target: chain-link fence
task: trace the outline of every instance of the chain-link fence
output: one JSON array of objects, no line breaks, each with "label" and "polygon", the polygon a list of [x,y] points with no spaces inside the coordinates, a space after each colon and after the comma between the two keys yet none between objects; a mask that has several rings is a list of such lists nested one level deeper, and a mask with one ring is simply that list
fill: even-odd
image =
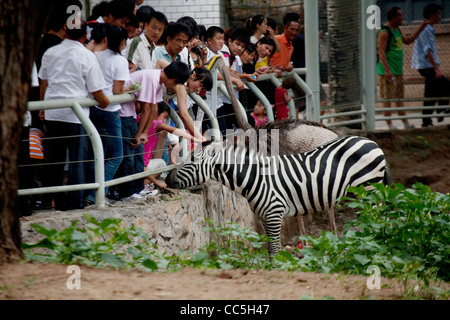
[{"label": "chain-link fence", "polygon": [[[423,19],[423,11],[426,5],[433,2],[443,6],[441,21],[433,26],[436,31],[436,46],[441,64],[440,69],[447,77],[450,77],[450,0],[426,1],[414,1],[410,0],[400,1],[376,1],[381,10],[381,14],[382,26],[387,22],[386,12],[392,7],[400,7],[403,17],[403,24],[400,28],[403,35],[410,35],[414,33],[420,25]],[[412,55],[414,46],[414,42],[408,45],[403,44],[404,56],[403,72],[405,89],[405,100],[411,102],[410,105],[423,105],[419,100],[424,98],[424,78],[419,74],[418,70],[411,68]],[[378,95],[378,102],[382,100]],[[447,96],[450,96],[450,88]]]},{"label": "chain-link fence", "polygon": [[[327,102],[321,104],[322,111],[329,113],[357,110],[361,108],[362,100],[361,76],[362,72],[361,58],[365,53],[361,43],[361,31],[363,27],[361,17],[364,12],[361,7],[361,1],[351,0],[318,0],[320,40],[319,44],[320,64],[320,79],[327,96]],[[437,0],[433,1],[411,0],[394,1],[384,0],[375,2],[380,9],[382,27],[386,22],[386,14],[388,9],[393,6],[399,7],[403,14],[403,24],[400,28],[403,35],[413,34],[421,24],[423,17],[423,10],[427,4],[433,2],[442,6],[442,18],[440,22],[434,25],[436,32],[436,44],[441,64],[440,68],[444,75],[450,78],[450,0]],[[262,14],[275,19],[278,23],[278,32],[283,33],[282,18],[286,12],[297,12],[303,17],[303,1],[286,0],[280,1],[266,1],[231,0],[230,23],[236,26],[243,25],[247,19],[256,14]],[[418,70],[411,68],[411,61],[414,43],[403,45],[404,55],[403,68],[405,95],[405,107],[417,107],[424,105],[424,77],[419,74]],[[381,108],[384,101],[379,94],[379,88],[377,87],[376,107]],[[450,96],[450,87],[449,93],[440,99]]]}]

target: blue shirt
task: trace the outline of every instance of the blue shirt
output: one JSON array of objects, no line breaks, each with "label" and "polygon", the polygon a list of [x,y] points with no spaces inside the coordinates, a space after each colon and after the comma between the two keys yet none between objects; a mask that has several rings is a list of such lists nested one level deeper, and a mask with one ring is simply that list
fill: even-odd
[{"label": "blue shirt", "polygon": [[433,66],[426,56],[430,50],[437,65],[441,65],[437,54],[437,50],[435,40],[435,31],[434,27],[428,24],[425,28],[420,34],[416,40],[413,51],[411,66],[411,68],[416,69],[424,69],[433,68]]},{"label": "blue shirt", "polygon": [[292,42],[292,47],[293,45],[294,49],[291,59],[293,63],[294,68],[304,68],[305,66],[305,41],[303,36],[302,35],[298,35]]},{"label": "blue shirt", "polygon": [[172,60],[172,56],[168,53],[164,45],[161,46],[157,47],[153,50],[152,59],[153,69],[157,68],[156,67],[157,60],[161,59],[164,60],[168,61],[170,63],[174,62],[172,61],[180,60],[180,56],[178,53],[174,60]]}]

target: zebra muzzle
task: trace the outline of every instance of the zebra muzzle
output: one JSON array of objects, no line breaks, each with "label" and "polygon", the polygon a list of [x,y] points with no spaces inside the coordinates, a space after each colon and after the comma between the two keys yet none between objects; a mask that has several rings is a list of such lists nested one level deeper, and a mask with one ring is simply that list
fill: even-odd
[{"label": "zebra muzzle", "polygon": [[167,176],[165,180],[165,182],[169,188],[178,189],[180,188],[180,184],[177,178],[177,169],[172,169]]}]

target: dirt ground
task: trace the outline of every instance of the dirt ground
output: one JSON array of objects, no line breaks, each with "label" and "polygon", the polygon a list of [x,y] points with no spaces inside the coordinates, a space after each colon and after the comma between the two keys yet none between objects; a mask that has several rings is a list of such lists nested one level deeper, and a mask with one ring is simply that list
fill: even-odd
[{"label": "dirt ground", "polygon": [[424,129],[420,128],[409,130],[401,130],[390,132],[380,132],[370,135],[369,138],[377,142],[384,152],[388,161],[393,182],[398,182],[409,187],[417,181],[429,186],[435,192],[450,193],[450,180],[448,179],[450,172],[450,125]]},{"label": "dirt ground", "polygon": [[185,269],[179,272],[159,273],[149,273],[144,271],[122,272],[111,270],[100,270],[95,268],[82,266],[80,270],[81,278],[80,285],[81,289],[69,290],[66,284],[71,274],[67,274],[67,266],[61,265],[43,265],[31,263],[21,263],[2,267],[0,274],[0,299],[27,299],[64,300],[68,299],[81,300],[143,300],[159,300],[163,299],[178,300],[286,300],[311,298],[320,299],[326,297],[349,300],[362,299],[399,299],[403,293],[403,288],[400,282],[387,279],[381,279],[381,290],[368,290],[366,283],[368,278],[361,276],[346,276],[335,274],[328,274],[272,271],[212,270]]},{"label": "dirt ground", "polygon": [[[69,290],[66,282],[74,283],[71,279],[66,266],[29,263],[25,262],[0,266],[0,300],[34,300],[38,299],[51,300],[218,300],[244,300],[251,299],[262,300],[321,299],[329,297],[342,300],[373,299],[392,300],[401,299],[406,294],[403,285],[398,281],[381,278],[381,289],[368,290],[366,277],[311,273],[271,271],[249,271],[235,270],[231,271],[187,269],[179,272],[163,273],[148,273],[141,271],[120,272],[112,270],[104,270],[81,266],[80,271],[80,289]],[[450,192],[449,170],[450,166],[450,128],[445,126],[428,129],[417,129],[392,133],[378,133],[370,138],[377,141],[386,154],[394,181],[410,186],[417,181],[427,184],[435,191],[446,193]],[[338,229],[342,230],[343,225],[350,217],[337,214]],[[319,224],[311,224],[307,230],[310,235],[318,231]],[[442,284],[441,288],[450,289],[450,284]]]}]

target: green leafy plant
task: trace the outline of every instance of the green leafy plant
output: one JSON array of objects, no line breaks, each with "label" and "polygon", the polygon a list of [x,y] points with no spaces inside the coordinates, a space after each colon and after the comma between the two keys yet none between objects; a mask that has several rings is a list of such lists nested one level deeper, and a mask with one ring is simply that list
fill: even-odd
[{"label": "green leafy plant", "polygon": [[[136,227],[124,228],[120,219],[106,219],[99,221],[86,213],[85,218],[88,223],[86,228],[77,227],[78,221],[73,221],[69,227],[61,231],[46,228],[35,223],[31,226],[39,233],[45,236],[42,240],[34,244],[23,243],[26,256],[29,260],[45,261],[51,263],[74,264],[83,264],[101,267],[110,266],[114,268],[122,268],[126,269],[140,267],[151,271],[170,266],[170,260],[156,251],[157,247],[145,232]],[[42,248],[47,249],[43,253]],[[40,250],[33,250],[39,248]]]},{"label": "green leafy plant", "polygon": [[242,229],[235,223],[228,223],[224,227],[207,219],[209,226],[204,228],[204,230],[211,233],[213,239],[208,242],[195,257],[196,264],[211,268],[229,269],[233,268],[252,269],[250,268],[265,269],[270,267],[266,245],[268,239],[265,235],[261,235],[254,231],[250,227]]},{"label": "green leafy plant", "polygon": [[353,187],[348,190],[356,197],[343,197],[349,207],[357,209],[359,218],[350,222],[344,227],[344,235],[340,238],[329,232],[323,232],[320,238],[309,236],[301,237],[311,245],[300,251],[305,256],[302,260],[302,268],[307,271],[334,272],[339,272],[351,274],[365,274],[369,265],[376,265],[380,268],[382,276],[401,278],[406,285],[408,279],[420,279],[428,288],[432,281],[438,279],[450,281],[450,248],[448,241],[450,234],[450,199],[449,195],[433,192],[425,185],[417,183],[410,189],[406,189],[403,185],[385,186],[381,184],[374,184],[374,190],[368,191],[363,187]]},{"label": "green leafy plant", "polygon": [[[439,281],[450,281],[450,247],[448,243],[450,236],[450,195],[433,192],[426,186],[418,183],[409,189],[399,184],[388,186],[374,184],[371,192],[362,187],[349,188],[354,197],[344,197],[345,205],[357,210],[358,218],[346,224],[342,238],[328,231],[322,232],[320,237],[307,236],[301,237],[308,245],[299,250],[302,259],[287,251],[281,251],[270,260],[266,247],[269,239],[248,228],[240,228],[235,222],[222,226],[209,220],[204,230],[211,234],[211,240],[196,253],[181,252],[177,255],[168,255],[159,251],[154,241],[142,230],[135,227],[125,228],[120,219],[107,219],[100,221],[88,215],[84,216],[88,224],[80,229],[76,220],[65,230],[48,229],[36,224],[31,226],[45,237],[36,244],[23,244],[28,259],[67,264],[84,264],[102,267],[107,266],[124,269],[141,268],[150,271],[178,270],[186,267],[228,269],[255,269],[354,274],[367,275],[368,266],[378,265],[383,277],[402,279],[404,286],[405,297],[436,298],[448,299],[450,294],[435,284]],[[420,286],[411,288],[409,280],[420,281]]]}]

